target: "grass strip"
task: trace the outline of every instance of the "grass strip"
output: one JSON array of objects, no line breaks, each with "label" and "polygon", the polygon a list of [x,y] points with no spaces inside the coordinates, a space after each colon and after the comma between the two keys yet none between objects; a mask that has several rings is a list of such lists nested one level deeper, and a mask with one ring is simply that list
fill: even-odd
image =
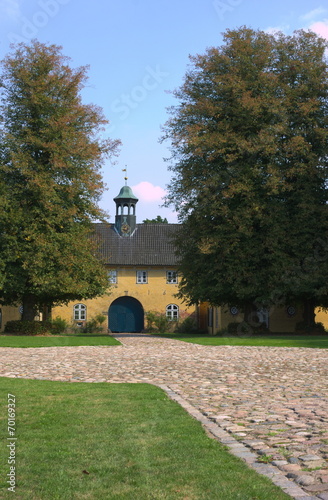
[{"label": "grass strip", "polygon": [[262,336],[241,337],[233,336],[227,336],[223,337],[219,336],[213,336],[205,334],[155,334],[154,335],[202,345],[215,346],[227,345],[232,346],[259,346],[282,347],[296,347],[319,348],[328,349],[328,334],[324,335],[300,335],[287,333],[283,334],[266,334]]},{"label": "grass strip", "polygon": [[38,348],[41,347],[74,346],[107,346],[120,345],[119,341],[108,335],[89,335],[56,336],[32,336],[0,335],[0,347]]},{"label": "grass strip", "polygon": [[[1,410],[1,432],[2,436],[0,497],[4,499],[15,497],[20,500],[89,500],[93,499],[124,500],[146,499],[217,500],[286,500],[290,498],[269,480],[250,469],[240,460],[227,452],[225,447],[207,436],[200,423],[192,418],[176,403],[170,400],[160,388],[145,384],[72,383],[0,378]],[[7,491],[6,474],[8,469],[7,426],[7,394],[14,394],[16,402],[16,461],[17,473],[15,494]]]}]

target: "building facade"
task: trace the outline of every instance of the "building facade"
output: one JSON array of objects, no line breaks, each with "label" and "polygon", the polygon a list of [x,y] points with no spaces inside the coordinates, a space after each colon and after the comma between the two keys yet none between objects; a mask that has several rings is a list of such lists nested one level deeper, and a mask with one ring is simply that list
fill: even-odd
[{"label": "building facade", "polygon": [[151,311],[164,314],[171,320],[182,320],[191,315],[197,316],[197,307],[187,307],[177,296],[179,279],[177,271],[177,260],[172,239],[179,228],[179,224],[136,224],[136,206],[138,201],[129,186],[124,186],[114,200],[116,205],[115,224],[98,223],[94,225],[101,258],[108,271],[109,289],[107,294],[97,298],[74,303],[54,308],[52,316],[57,316],[79,325],[83,325],[100,313],[108,318],[107,326],[111,332],[140,332],[146,328],[146,314]]},{"label": "building facade", "polygon": [[[213,334],[226,329],[230,323],[243,323],[243,313],[234,306],[213,307],[209,304],[205,303],[189,308],[177,295],[179,282],[178,265],[173,239],[179,228],[179,224],[157,223],[136,224],[136,207],[138,200],[129,186],[125,185],[114,200],[116,207],[115,224],[99,223],[95,225],[95,233],[101,258],[108,272],[108,292],[100,297],[53,308],[52,318],[61,317],[71,324],[82,326],[99,315],[106,316],[105,328],[112,332],[142,332],[147,326],[146,316],[149,311],[164,314],[172,321],[182,321],[190,316],[194,318],[200,330]],[[302,309],[293,306],[281,307],[274,307],[257,311],[256,316],[248,321],[249,335],[256,334],[259,323],[258,318],[271,332],[294,332],[296,324],[302,321]],[[0,331],[3,331],[6,321],[21,319],[21,308],[1,306],[0,311]],[[316,322],[322,322],[328,330],[328,314],[317,309]]]},{"label": "building facade", "polygon": [[[266,327],[269,331],[276,333],[291,333],[295,332],[295,328],[298,323],[302,322],[302,308],[293,306],[273,306],[267,309],[261,309],[253,312],[248,319],[245,325],[243,312],[236,307],[227,305],[220,307],[212,307],[207,304],[207,330],[209,334],[215,334],[222,330],[227,330],[230,323],[234,323],[243,324],[244,328],[239,328],[240,333],[246,336],[255,334],[260,331],[262,325]],[[326,327],[328,327],[327,317],[325,317],[327,323]]]}]

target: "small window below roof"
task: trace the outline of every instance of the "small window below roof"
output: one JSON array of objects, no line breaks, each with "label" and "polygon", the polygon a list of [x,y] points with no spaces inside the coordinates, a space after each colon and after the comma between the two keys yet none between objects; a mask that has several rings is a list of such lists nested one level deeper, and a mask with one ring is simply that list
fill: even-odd
[{"label": "small window below roof", "polygon": [[109,270],[108,273],[108,280],[110,284],[116,284],[117,282],[117,270]]},{"label": "small window below roof", "polygon": [[176,271],[170,270],[172,271],[167,271],[166,276],[166,282],[169,284],[177,284],[178,282],[178,276],[177,271]]},{"label": "small window below roof", "polygon": [[141,270],[136,272],[136,283],[139,284],[143,284],[148,283],[148,275],[147,271]]}]

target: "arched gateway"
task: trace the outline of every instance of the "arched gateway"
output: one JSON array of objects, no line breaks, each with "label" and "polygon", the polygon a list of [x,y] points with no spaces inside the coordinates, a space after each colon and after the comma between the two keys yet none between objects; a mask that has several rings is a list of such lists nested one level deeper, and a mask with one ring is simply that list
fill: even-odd
[{"label": "arched gateway", "polygon": [[108,322],[109,330],[114,333],[135,332],[141,332],[144,327],[144,311],[140,302],[132,297],[127,296],[116,299],[109,308],[108,315]]}]

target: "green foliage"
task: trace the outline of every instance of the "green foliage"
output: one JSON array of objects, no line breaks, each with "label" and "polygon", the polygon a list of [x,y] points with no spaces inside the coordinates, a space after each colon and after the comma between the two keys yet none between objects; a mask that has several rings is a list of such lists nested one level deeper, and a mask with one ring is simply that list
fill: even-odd
[{"label": "green foliage", "polygon": [[261,463],[268,463],[272,462],[273,458],[273,456],[272,455],[268,455],[264,454],[259,457],[257,461]]},{"label": "green foliage", "polygon": [[165,314],[154,311],[149,311],[146,313],[147,329],[148,332],[156,332],[163,333],[167,332],[190,333],[194,333],[199,332],[198,329],[197,321],[194,315],[190,315],[183,319],[179,319],[178,321],[173,321],[166,316]]},{"label": "green foliage", "polygon": [[177,322],[171,320],[164,314],[154,311],[150,311],[146,313],[147,331],[156,331],[160,333],[171,332],[175,330]]},{"label": "green foliage", "polygon": [[320,333],[327,334],[327,333],[323,324],[324,323],[319,322],[314,324],[315,325],[310,325],[305,321],[301,321],[296,324],[295,331],[298,333],[303,333],[312,334],[310,333],[316,334]]},{"label": "green foliage", "polygon": [[147,219],[143,220],[143,223],[146,224],[162,223],[166,224],[168,223],[167,218],[165,218],[163,219],[159,214],[156,218],[152,219]]},{"label": "green foliage", "polygon": [[104,331],[104,325],[103,325],[107,317],[101,314],[97,314],[94,318],[92,318],[88,321],[87,321],[85,326],[79,329],[80,332],[87,333],[100,333]]},{"label": "green foliage", "polygon": [[68,325],[67,321],[57,316],[54,320],[41,321],[37,321],[17,320],[8,321],[5,326],[5,333],[17,334],[22,335],[41,335],[50,334],[57,335],[62,334],[67,331],[69,325]]},{"label": "green foliage", "polygon": [[178,323],[176,330],[177,333],[195,333],[198,331],[198,327],[196,319],[193,315],[186,317],[182,322]]},{"label": "green foliage", "polygon": [[51,333],[55,335],[62,334],[66,332],[69,326],[68,322],[64,319],[58,316],[55,318],[47,321],[50,325],[50,329]]},{"label": "green foliage", "polygon": [[95,317],[95,319],[99,325],[103,325],[107,318],[108,317],[99,313]]},{"label": "green foliage", "polygon": [[228,334],[236,334],[238,330],[238,327],[240,330],[240,322],[232,322],[228,324],[227,331]]},{"label": "green foliage", "polygon": [[153,311],[149,311],[147,312],[146,312],[145,316],[147,323],[147,331],[151,331],[155,322],[156,316],[157,318],[157,313]]},{"label": "green foliage", "polygon": [[326,42],[313,33],[301,31],[287,37],[281,33],[274,35],[245,28],[226,31],[222,47],[208,49],[205,54],[191,57],[191,66],[181,87],[173,92],[179,104],[171,108],[163,139],[169,139],[172,145],[171,168],[173,175],[168,191],[167,205],[173,205],[182,223],[176,242],[180,264],[180,296],[192,303],[207,301],[220,305],[228,303],[243,308],[246,322],[254,304],[269,306],[275,304],[304,303],[308,322],[313,322],[313,308],[328,301],[328,192],[327,188],[328,98],[327,64],[325,58]]},{"label": "green foliage", "polygon": [[107,273],[98,259],[96,241],[91,236],[91,220],[104,220],[105,214],[97,205],[104,188],[100,170],[105,157],[115,154],[118,145],[117,141],[99,139],[102,128],[107,123],[100,109],[95,106],[82,104],[80,93],[86,82],[86,68],[70,69],[68,59],[61,54],[61,48],[54,45],[49,46],[33,41],[30,45],[20,44],[2,61],[1,96],[0,111],[2,118],[0,149],[0,199],[3,212],[0,222],[1,241],[0,245],[1,263],[0,296],[3,304],[12,305],[23,303],[23,319],[33,319],[39,307],[95,297],[105,292],[108,287]]},{"label": "green foliage", "polygon": [[32,321],[12,320],[14,321],[8,321],[5,326],[5,333],[8,333],[22,335],[41,335],[49,333],[49,328],[50,326],[48,322]]}]

